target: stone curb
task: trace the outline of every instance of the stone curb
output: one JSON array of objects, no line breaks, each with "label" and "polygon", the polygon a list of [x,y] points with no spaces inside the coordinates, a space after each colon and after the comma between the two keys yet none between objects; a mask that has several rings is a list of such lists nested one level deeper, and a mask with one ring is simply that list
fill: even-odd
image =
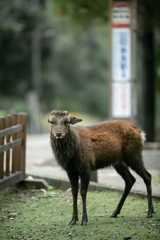
[{"label": "stone curb", "polygon": [[[64,191],[70,188],[71,186],[69,180],[64,179],[60,178],[54,178],[50,176],[40,175],[33,175],[31,176],[35,179],[41,179],[45,180],[48,184],[55,187],[55,189],[60,189]],[[99,184],[95,182],[92,182],[90,181],[88,190],[91,191],[101,191],[110,190],[122,192],[125,190],[122,188],[114,187],[106,185]],[[147,194],[145,192],[136,190],[131,190],[130,193],[136,195],[140,196],[141,197],[147,197]],[[152,197],[156,199],[160,200],[160,194],[152,194]]]},{"label": "stone curb", "polygon": [[38,179],[36,178],[32,179],[27,179],[20,181],[22,182],[17,183],[17,186],[20,187],[26,187],[24,188],[29,187],[33,187],[33,186],[39,189],[44,188],[42,189],[47,189],[49,186],[48,182],[46,180],[39,178]]}]

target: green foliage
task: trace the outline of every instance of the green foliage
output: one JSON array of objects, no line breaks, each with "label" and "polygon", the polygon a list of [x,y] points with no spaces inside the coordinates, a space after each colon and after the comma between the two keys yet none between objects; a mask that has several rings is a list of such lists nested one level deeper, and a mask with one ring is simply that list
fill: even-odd
[{"label": "green foliage", "polygon": [[54,4],[54,13],[61,16],[68,15],[70,16],[72,20],[80,25],[88,26],[90,23],[96,22],[98,21],[103,22],[108,20],[108,5],[109,1],[103,0],[96,1],[96,0],[91,1],[89,0],[80,0],[76,1],[72,0],[52,0]]},{"label": "green foliage", "polygon": [[0,218],[1,222],[0,227],[0,237],[2,240],[11,239],[52,239],[59,240],[72,239],[76,240],[83,239],[93,239],[97,240],[104,239],[124,239],[124,237],[129,236],[135,240],[146,239],[159,240],[160,223],[159,214],[160,214],[159,201],[155,200],[153,201],[156,213],[152,219],[146,219],[145,217],[147,210],[147,199],[131,195],[127,199],[123,207],[121,214],[115,219],[109,217],[114,209],[118,199],[121,197],[121,193],[111,191],[99,192],[88,192],[87,199],[87,208],[89,221],[87,226],[83,227],[78,225],[82,216],[82,204],[81,197],[78,198],[79,221],[77,225],[71,226],[66,225],[71,220],[72,210],[72,198],[71,191],[63,192],[59,190],[51,190],[47,191],[43,189],[42,191],[36,190],[16,190],[8,188],[0,192]]},{"label": "green foliage", "polygon": [[39,28],[42,32],[47,26],[46,16],[45,9],[43,11],[40,6],[38,7],[31,4],[31,1],[27,1],[19,0],[13,1],[7,0],[5,1],[1,1],[0,6],[0,50],[1,54],[0,67],[0,94],[11,96],[23,97],[26,91],[31,88],[31,43],[32,33],[35,28]]},{"label": "green foliage", "polygon": [[104,117],[108,116],[108,69],[108,52],[106,46],[108,40],[107,29],[105,25],[93,27],[90,27],[87,31],[80,34],[74,34],[71,26],[67,17],[60,19],[51,15],[51,10],[53,6],[48,0],[45,8],[33,6],[30,2],[26,1],[25,3],[21,0],[13,1],[10,5],[8,0],[1,4],[0,13],[6,21],[3,21],[0,27],[1,34],[0,39],[0,49],[1,53],[0,68],[0,109],[4,109],[10,113],[21,106],[15,107],[16,99],[19,99],[21,103],[27,91],[32,90],[31,67],[31,46],[32,34],[35,28],[38,28],[41,34],[41,86],[42,90],[41,101],[42,111],[49,111],[54,108],[57,109],[66,109],[70,111],[78,111],[94,113]]},{"label": "green foliage", "polygon": [[105,25],[92,27],[79,35],[73,33],[73,28],[69,23],[68,18],[61,18],[61,19],[54,17],[53,25],[56,33],[53,44],[53,53],[45,64],[45,70],[43,73],[43,97],[45,100],[48,111],[52,109],[66,109],[70,111],[87,112],[105,117],[108,115],[108,98],[109,100],[108,83],[109,78],[108,63],[109,53],[106,44],[109,41],[107,32],[107,28]]}]

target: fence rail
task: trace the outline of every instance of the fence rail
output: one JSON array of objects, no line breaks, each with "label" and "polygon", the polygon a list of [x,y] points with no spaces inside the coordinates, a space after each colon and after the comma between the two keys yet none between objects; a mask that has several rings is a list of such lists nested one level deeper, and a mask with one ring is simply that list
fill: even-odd
[{"label": "fence rail", "polygon": [[19,114],[8,115],[5,119],[5,117],[0,118],[0,190],[4,188],[15,184],[21,181],[25,178],[25,168],[26,146],[26,120],[27,114],[25,113],[17,113]]}]

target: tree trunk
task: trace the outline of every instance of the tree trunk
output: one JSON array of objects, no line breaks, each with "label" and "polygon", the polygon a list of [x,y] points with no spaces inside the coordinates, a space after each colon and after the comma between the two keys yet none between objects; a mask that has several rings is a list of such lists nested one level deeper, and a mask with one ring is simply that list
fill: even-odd
[{"label": "tree trunk", "polygon": [[154,140],[154,136],[155,108],[155,96],[154,81],[155,83],[154,74],[154,40],[153,19],[153,9],[151,1],[147,1],[147,5],[146,2],[143,5],[143,16],[141,32],[142,36],[141,40],[142,48],[142,101],[142,107],[143,121],[142,125],[143,129],[147,135],[146,136],[147,142],[153,142]]}]

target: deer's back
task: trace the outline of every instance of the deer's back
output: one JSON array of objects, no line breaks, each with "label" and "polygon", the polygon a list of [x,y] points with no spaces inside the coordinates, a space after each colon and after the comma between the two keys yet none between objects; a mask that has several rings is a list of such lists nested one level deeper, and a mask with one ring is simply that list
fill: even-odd
[{"label": "deer's back", "polygon": [[105,122],[90,126],[86,127],[79,127],[75,130],[79,132],[81,146],[81,150],[83,158],[83,161],[89,161],[93,170],[96,169],[105,167],[116,164],[124,159],[124,154],[134,152],[136,148],[140,152],[142,148],[142,137],[139,130],[135,128],[130,124],[126,122],[122,121],[113,121],[111,122]]}]

